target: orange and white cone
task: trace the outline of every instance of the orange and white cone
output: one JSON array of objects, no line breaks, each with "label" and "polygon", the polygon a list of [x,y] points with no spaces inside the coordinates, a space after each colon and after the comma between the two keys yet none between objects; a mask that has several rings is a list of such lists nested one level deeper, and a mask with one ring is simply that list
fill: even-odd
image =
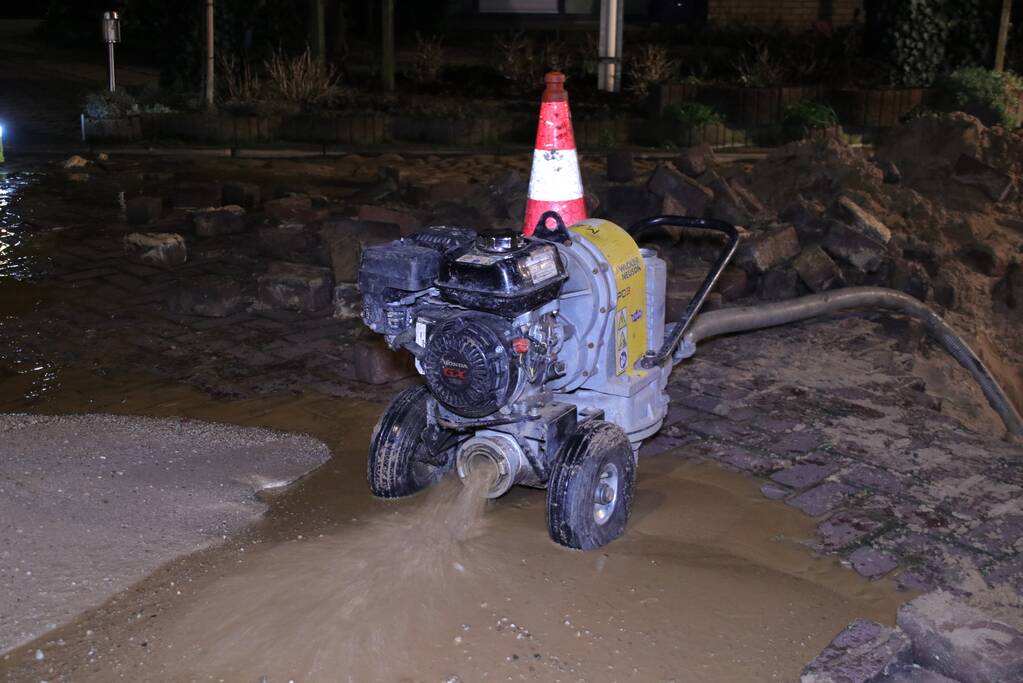
[{"label": "orange and white cone", "polygon": [[587,218],[587,213],[572,125],[567,92],[564,87],[565,75],[556,71],[545,74],[545,89],[543,93],[523,228],[523,235],[532,235],[541,216],[548,211],[558,212],[567,227]]}]

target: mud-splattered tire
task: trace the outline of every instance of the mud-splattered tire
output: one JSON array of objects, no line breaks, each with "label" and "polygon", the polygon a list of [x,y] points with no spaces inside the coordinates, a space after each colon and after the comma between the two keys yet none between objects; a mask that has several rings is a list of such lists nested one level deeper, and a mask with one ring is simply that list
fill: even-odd
[{"label": "mud-splattered tire", "polygon": [[424,387],[412,387],[401,392],[394,398],[376,425],[372,436],[368,460],[368,482],[373,495],[384,498],[394,498],[412,495],[436,482],[450,470],[453,460],[449,451],[445,464],[438,466],[426,462],[424,456],[429,452],[422,438],[426,425],[426,409],[428,393]]},{"label": "mud-splattered tire", "polygon": [[581,425],[562,447],[550,477],[547,496],[547,519],[550,536],[558,544],[572,548],[586,550],[601,547],[617,538],[624,532],[631,511],[635,478],[635,460],[629,440],[621,428],[604,420],[592,420]]}]

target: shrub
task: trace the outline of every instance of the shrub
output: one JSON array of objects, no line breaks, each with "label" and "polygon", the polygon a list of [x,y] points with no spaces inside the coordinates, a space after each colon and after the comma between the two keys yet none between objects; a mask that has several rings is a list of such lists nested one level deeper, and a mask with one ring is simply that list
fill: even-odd
[{"label": "shrub", "polygon": [[574,56],[573,52],[565,42],[560,40],[552,39],[546,42],[543,49],[543,67],[547,70],[559,71],[564,73],[570,70],[574,65]]},{"label": "shrub", "polygon": [[838,125],[838,116],[831,106],[822,102],[810,100],[806,100],[786,107],[783,113],[783,120],[785,124],[812,130],[831,128]]},{"label": "shrub", "polygon": [[648,96],[654,86],[667,82],[673,78],[677,70],[677,64],[670,58],[667,48],[661,45],[653,44],[645,44],[633,53],[628,60],[629,91],[639,98],[644,98]]},{"label": "shrub", "polygon": [[147,101],[140,103],[132,94],[122,87],[111,93],[107,90],[97,91],[87,94],[84,109],[87,116],[94,119],[111,118],[117,118],[142,114],[159,113],[166,113],[172,111],[169,107],[154,101]]},{"label": "shrub", "polygon": [[417,32],[416,36],[417,44],[414,62],[411,73],[412,80],[420,84],[427,85],[435,83],[441,79],[446,60],[446,52],[442,39],[436,36],[425,38]]},{"label": "shrub", "polygon": [[335,98],[340,94],[339,77],[335,68],[331,65],[313,58],[310,50],[307,46],[304,51],[295,57],[289,57],[281,50],[275,50],[270,58],[265,64],[270,89],[283,101],[292,105],[307,107],[325,103]]},{"label": "shrub", "polygon": [[960,110],[975,116],[987,125],[1000,125],[1011,127],[1017,125],[1017,114],[1020,96],[1023,92],[1023,82],[1017,75],[1007,72],[997,72],[975,67],[970,67],[957,70],[941,78],[938,83],[940,102],[944,110]]},{"label": "shrub", "polygon": [[263,97],[263,85],[259,77],[248,63],[240,64],[232,57],[221,59],[221,83],[224,99],[228,102],[234,104],[247,104],[260,101]]},{"label": "shrub", "polygon": [[138,106],[134,98],[122,88],[111,92],[105,90],[88,93],[86,97],[85,112],[88,117],[96,119],[105,118],[115,118],[137,113]]},{"label": "shrub", "polygon": [[723,119],[722,115],[709,105],[696,102],[688,102],[680,105],[671,105],[665,108],[664,114],[666,119],[692,127],[721,123]]},{"label": "shrub", "polygon": [[781,84],[785,77],[785,68],[779,61],[774,58],[766,44],[762,43],[750,43],[752,50],[743,52],[733,63],[733,67],[737,84],[745,87],[763,87]]},{"label": "shrub", "polygon": [[944,113],[927,105],[920,104],[914,107],[899,118],[899,122],[903,124],[922,119],[939,119],[945,116]]},{"label": "shrub", "polygon": [[523,32],[519,31],[496,38],[495,47],[498,55],[497,68],[502,76],[524,90],[535,89],[540,83],[539,74],[541,67],[537,58],[537,51],[532,39]]}]

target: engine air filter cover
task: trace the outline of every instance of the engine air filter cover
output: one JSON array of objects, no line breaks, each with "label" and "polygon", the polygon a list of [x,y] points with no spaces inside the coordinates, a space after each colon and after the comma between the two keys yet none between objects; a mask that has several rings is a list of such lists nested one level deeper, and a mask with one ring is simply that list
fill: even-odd
[{"label": "engine air filter cover", "polygon": [[433,395],[452,412],[468,417],[482,417],[492,414],[509,402],[518,380],[517,364],[512,361],[513,357],[498,323],[480,316],[471,318],[453,318],[439,324],[432,332],[421,360],[426,381]]}]

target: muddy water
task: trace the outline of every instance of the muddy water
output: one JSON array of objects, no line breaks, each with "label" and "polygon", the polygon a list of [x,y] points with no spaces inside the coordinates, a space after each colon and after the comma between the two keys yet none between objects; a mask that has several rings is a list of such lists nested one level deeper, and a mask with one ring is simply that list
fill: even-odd
[{"label": "muddy water", "polygon": [[[77,681],[258,681],[442,681],[458,675],[462,680],[639,681],[789,681],[852,618],[865,617],[891,623],[897,606],[905,597],[886,582],[870,584],[830,559],[814,559],[798,541],[812,535],[812,522],[783,505],[762,499],[752,480],[670,454],[642,461],[633,521],[625,537],[599,552],[580,553],[554,546],[545,535],[544,492],[518,488],[489,504],[450,479],[423,495],[397,502],[373,501],[364,485],[365,447],[381,405],[312,395],[287,395],[240,402],[215,402],[191,389],[141,377],[102,378],[69,368],[31,408],[39,412],[105,412],[183,416],[309,432],[329,443],[336,457],[323,468],[279,497],[264,523],[223,547],[173,563],[126,594],[0,662],[0,675],[11,681],[55,679],[61,673]],[[8,381],[0,381],[0,409],[24,407]],[[35,648],[45,649],[45,661],[34,661]]]},{"label": "muddy water", "polygon": [[[345,681],[541,680],[546,681],[789,681],[851,618],[866,617],[889,623],[904,596],[886,582],[869,584],[829,559],[814,559],[798,541],[813,535],[813,522],[780,504],[763,500],[752,480],[670,454],[642,461],[633,521],[625,537],[599,552],[579,553],[554,546],[545,535],[544,493],[520,488],[489,504],[451,480],[410,500],[387,502],[372,500],[365,486],[365,453],[371,429],[383,405],[308,394],[288,394],[236,402],[215,401],[190,388],[143,376],[99,376],[85,369],[59,367],[27,348],[16,358],[0,358],[0,409],[52,413],[98,412],[185,417],[311,433],[329,444],[335,457],[316,473],[271,500],[272,510],[263,522],[220,547],[171,563],[119,597],[0,661],[2,680],[149,681]],[[45,303],[44,290],[0,280],[0,316],[20,315]]]}]

